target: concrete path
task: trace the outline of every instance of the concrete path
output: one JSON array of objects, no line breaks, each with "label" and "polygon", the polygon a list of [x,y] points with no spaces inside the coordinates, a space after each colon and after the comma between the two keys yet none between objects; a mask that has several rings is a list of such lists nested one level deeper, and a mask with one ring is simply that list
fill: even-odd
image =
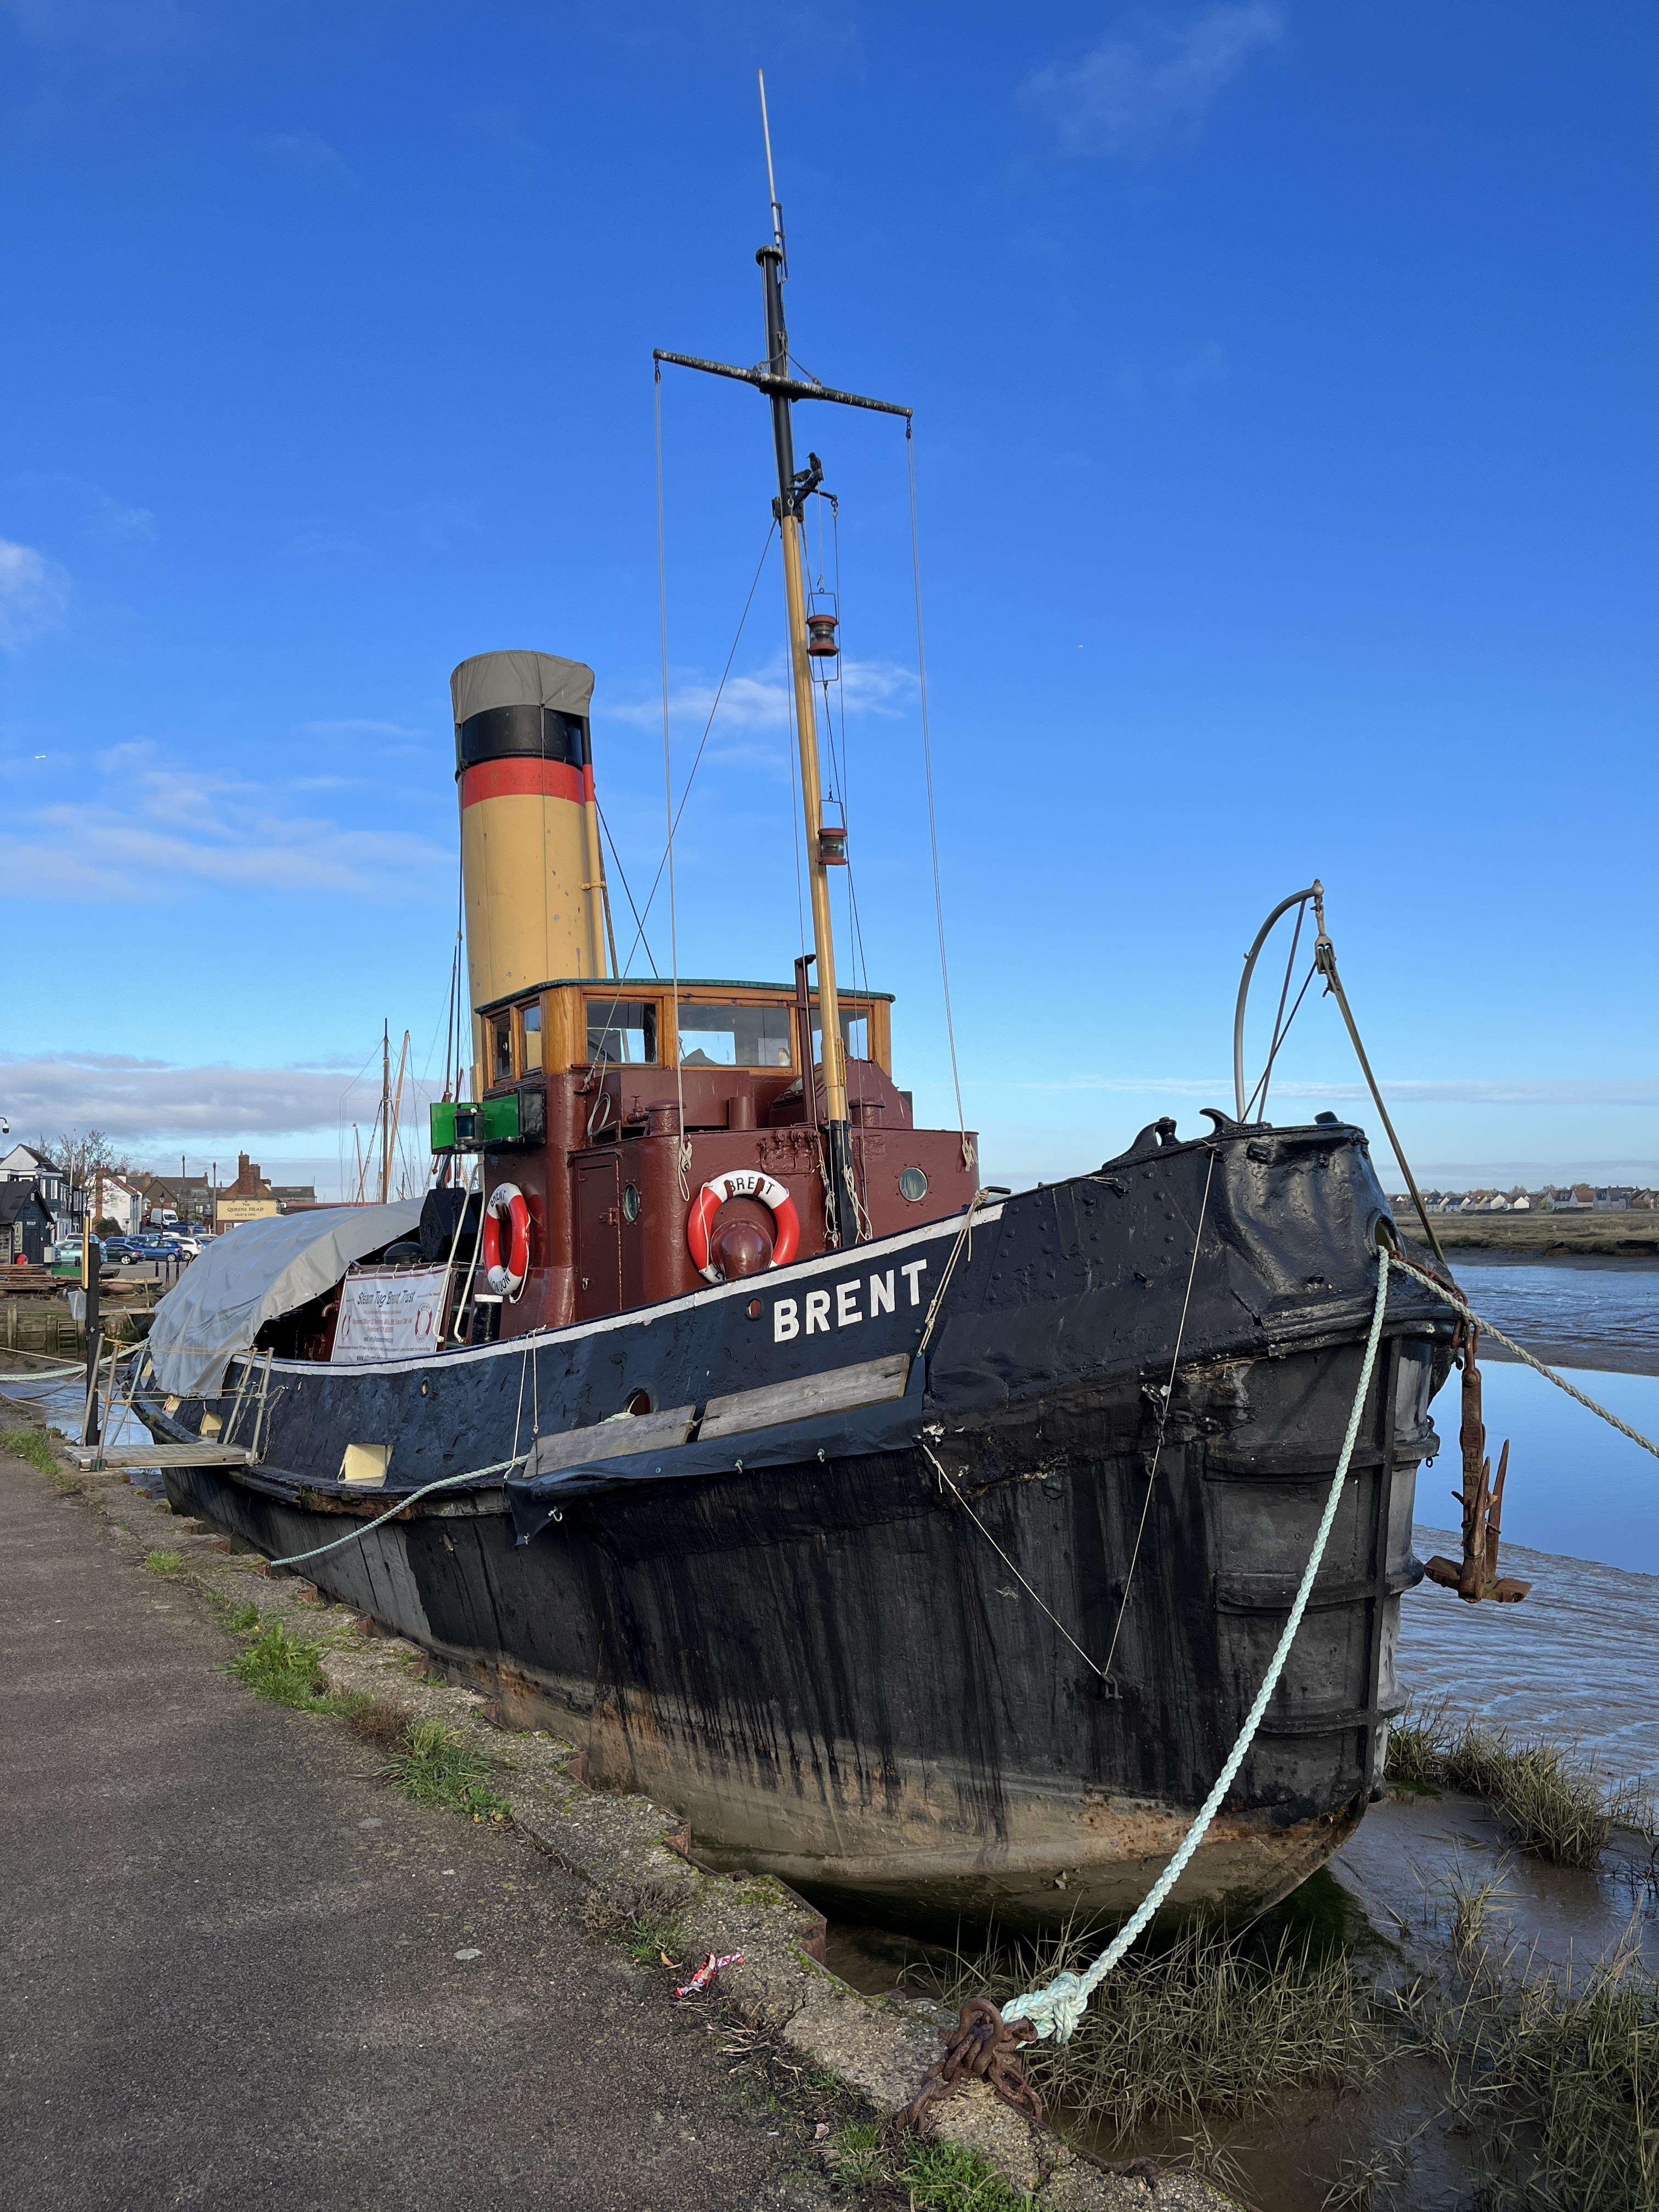
[{"label": "concrete path", "polygon": [[235,1647],[187,1591],[146,1573],[82,1499],[60,1500],[40,1474],[0,1456],[0,2167],[6,2201],[40,2212],[185,2207],[417,2212],[530,2206],[659,2212],[836,2203],[811,2167],[810,2112],[764,2108],[733,2080],[702,2018],[668,2012],[660,1983],[582,1929],[579,1886],[517,1837],[412,1807],[373,1776],[377,1756],[329,1721],[265,1705],[219,1670]]}]

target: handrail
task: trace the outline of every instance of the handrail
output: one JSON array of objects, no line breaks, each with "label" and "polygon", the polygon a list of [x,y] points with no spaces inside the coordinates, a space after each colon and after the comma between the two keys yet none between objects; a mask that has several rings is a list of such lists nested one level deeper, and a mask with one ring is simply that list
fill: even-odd
[{"label": "handrail", "polygon": [[1237,1118],[1243,1122],[1247,1114],[1243,1051],[1245,1015],[1249,993],[1256,961],[1275,924],[1292,906],[1322,898],[1322,884],[1316,878],[1311,885],[1285,898],[1272,911],[1259,931],[1246,957],[1236,1006],[1233,1042],[1233,1059]]}]

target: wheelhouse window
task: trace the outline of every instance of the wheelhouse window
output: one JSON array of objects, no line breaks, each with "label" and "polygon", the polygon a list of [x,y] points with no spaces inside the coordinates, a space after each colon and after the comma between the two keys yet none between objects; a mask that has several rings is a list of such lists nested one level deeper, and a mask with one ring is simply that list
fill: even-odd
[{"label": "wheelhouse window", "polygon": [[659,1061],[658,1009],[655,1002],[591,998],[586,1001],[587,1058],[592,1064],[653,1065]]},{"label": "wheelhouse window", "polygon": [[493,1085],[511,1082],[514,1074],[512,1018],[509,1012],[491,1018],[489,1024],[490,1081]]},{"label": "wheelhouse window", "polygon": [[523,1073],[539,1072],[543,1066],[542,1007],[538,1000],[521,1009],[521,1047],[520,1066]]},{"label": "wheelhouse window", "polygon": [[[867,1009],[842,1003],[839,1007],[840,1024],[845,1054],[850,1059],[868,1060],[871,1056],[869,1014]],[[822,1063],[822,1024],[816,1005],[813,1010],[813,1033],[815,1058]]]},{"label": "wheelhouse window", "polygon": [[786,1069],[793,1065],[791,1007],[786,1003],[700,1004],[681,1000],[678,1017],[681,1066]]}]

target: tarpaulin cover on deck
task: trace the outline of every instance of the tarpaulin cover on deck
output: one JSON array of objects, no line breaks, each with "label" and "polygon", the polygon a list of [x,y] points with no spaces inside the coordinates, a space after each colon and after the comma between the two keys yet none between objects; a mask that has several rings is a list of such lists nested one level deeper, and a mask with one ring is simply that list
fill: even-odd
[{"label": "tarpaulin cover on deck", "polygon": [[156,1308],[148,1340],[156,1382],[164,1391],[182,1398],[218,1395],[230,1356],[251,1348],[262,1325],[309,1302],[342,1280],[351,1262],[417,1231],[423,1201],[417,1199],[381,1206],[329,1208],[241,1224],[214,1238]]}]

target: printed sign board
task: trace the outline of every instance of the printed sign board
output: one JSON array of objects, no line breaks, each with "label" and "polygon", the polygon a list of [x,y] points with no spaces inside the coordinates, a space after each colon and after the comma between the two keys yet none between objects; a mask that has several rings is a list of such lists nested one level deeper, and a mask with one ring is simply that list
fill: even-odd
[{"label": "printed sign board", "polygon": [[216,1219],[220,1224],[228,1224],[257,1218],[276,1218],[280,1210],[276,1200],[222,1198],[216,1203]]},{"label": "printed sign board", "polygon": [[335,1364],[354,1364],[421,1356],[434,1351],[441,1320],[448,1269],[442,1265],[432,1268],[350,1270],[343,1285],[331,1357]]}]

